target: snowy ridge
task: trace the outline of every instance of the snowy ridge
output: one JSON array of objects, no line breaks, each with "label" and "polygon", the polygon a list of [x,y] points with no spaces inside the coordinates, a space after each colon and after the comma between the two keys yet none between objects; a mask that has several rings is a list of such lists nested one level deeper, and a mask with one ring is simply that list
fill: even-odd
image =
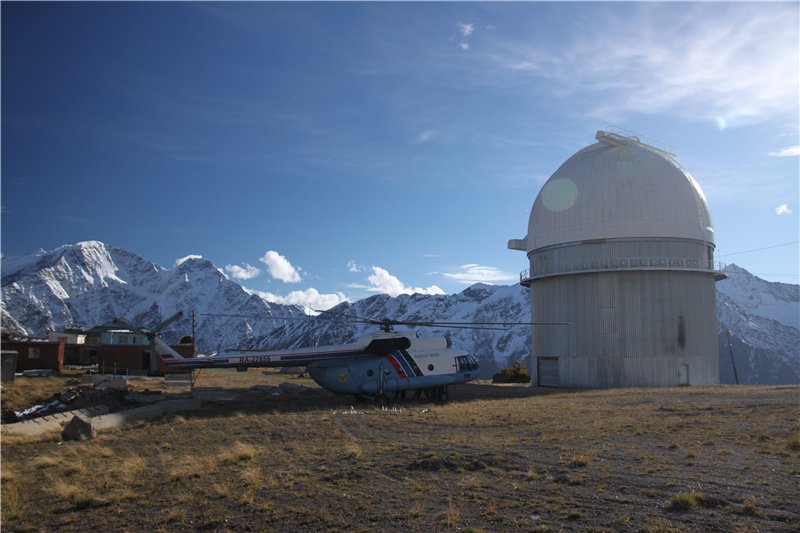
[{"label": "snowy ridge", "polygon": [[[730,354],[731,347],[741,383],[768,384],[800,384],[800,285],[770,282],[759,278],[732,263],[725,270],[729,277],[717,284],[718,330],[721,382],[734,383],[734,374]],[[733,341],[729,347],[727,336],[729,330]]]},{"label": "snowy ridge", "polygon": [[166,269],[123,249],[94,241],[89,241],[60,247],[50,252],[38,252],[19,258],[2,258],[2,307],[3,329],[13,331],[22,329],[25,334],[45,336],[49,330],[75,325],[90,327],[104,323],[114,318],[123,318],[144,327],[153,327],[179,309],[186,315],[163,333],[166,340],[174,341],[191,332],[191,311],[196,312],[198,344],[202,351],[241,343],[255,335],[264,335],[279,323],[271,320],[208,316],[202,313],[249,315],[262,317],[303,315],[298,307],[268,304],[260,298],[247,294],[240,285],[227,279],[213,264],[201,258],[187,258],[173,269]]},{"label": "snowy ridge", "polygon": [[718,293],[726,296],[745,312],[751,315],[767,318],[796,329],[800,329],[800,285],[795,285],[766,281],[751,274],[734,263],[725,268],[728,278],[718,283],[717,288]]},{"label": "snowy ridge", "polygon": [[[333,308],[330,313],[310,318],[306,321],[290,322],[276,329],[266,336],[254,338],[246,344],[250,348],[290,348],[352,342],[360,336],[376,331],[377,326],[350,321],[339,314],[378,319],[388,318],[400,321],[502,322],[526,322],[530,320],[530,306],[528,289],[519,285],[509,286],[496,286],[476,284],[455,295],[403,295],[393,298],[386,295],[377,295],[352,303],[343,303]],[[422,336],[449,336],[455,346],[469,351],[481,360],[482,374],[490,376],[499,367],[528,357],[530,348],[530,326],[518,326],[509,330],[487,329],[466,329],[408,328],[400,326],[397,331],[407,330]]]},{"label": "snowy ridge", "polygon": [[[120,248],[93,241],[63,246],[49,252],[40,251],[21,257],[2,258],[2,326],[4,331],[43,336],[50,330],[75,325],[91,327],[119,317],[150,328],[180,309],[186,315],[163,333],[170,343],[191,332],[191,312],[196,312],[198,349],[205,352],[234,347],[274,349],[344,343],[376,330],[375,326],[355,322],[330,314],[307,318],[299,307],[272,304],[227,278],[216,266],[199,256],[187,256],[169,270]],[[734,380],[727,335],[730,329],[737,370],[741,383],[800,384],[800,286],[763,281],[733,264],[726,269],[729,278],[717,284],[718,294],[719,347],[721,382],[730,384]],[[455,295],[377,295],[352,303],[342,303],[331,311],[368,318],[416,321],[493,322],[526,322],[530,320],[529,290],[519,285],[503,286],[476,284]],[[500,367],[530,356],[530,328],[523,326],[509,330],[445,329],[418,328],[414,335],[449,335],[454,345],[480,357],[484,377]]]}]

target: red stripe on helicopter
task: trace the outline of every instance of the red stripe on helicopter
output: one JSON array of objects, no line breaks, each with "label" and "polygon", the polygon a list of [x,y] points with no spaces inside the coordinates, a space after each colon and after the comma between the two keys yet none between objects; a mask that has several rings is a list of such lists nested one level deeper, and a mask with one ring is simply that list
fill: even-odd
[{"label": "red stripe on helicopter", "polygon": [[403,369],[401,365],[397,360],[394,355],[390,354],[385,356],[386,358],[401,378],[406,378],[408,377],[406,373]]}]

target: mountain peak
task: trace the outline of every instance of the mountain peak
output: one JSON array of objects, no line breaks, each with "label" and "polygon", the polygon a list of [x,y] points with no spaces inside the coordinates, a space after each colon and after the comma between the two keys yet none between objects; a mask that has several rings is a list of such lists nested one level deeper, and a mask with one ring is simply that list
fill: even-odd
[{"label": "mountain peak", "polygon": [[222,278],[228,279],[224,272],[218,268],[210,261],[199,255],[190,255],[176,260],[173,271],[178,274],[182,275],[200,273],[207,275],[211,274],[215,280]]},{"label": "mountain peak", "polygon": [[[199,255],[185,256],[169,270],[124,249],[95,241],[85,241],[47,251],[40,251],[21,257],[4,257],[2,263],[2,321],[4,329],[24,329],[26,334],[45,335],[47,331],[71,324],[97,325],[119,316],[141,327],[152,327],[179,309],[186,316],[165,330],[165,338],[178,339],[192,329],[191,312],[197,313],[197,340],[201,351],[237,346],[275,349],[346,343],[377,328],[357,320],[346,321],[346,316],[417,322],[436,321],[475,322],[527,322],[530,318],[530,291],[520,285],[475,284],[454,295],[402,295],[395,298],[380,293],[356,302],[345,302],[334,308],[332,314],[306,321],[297,307],[268,303],[228,278],[212,263]],[[726,269],[730,276],[717,284],[719,326],[722,368],[730,368],[726,332],[733,331],[737,359],[749,370],[747,383],[795,383],[800,375],[800,286],[764,281],[732,263]],[[446,330],[456,345],[485,358],[487,371],[530,352],[530,328],[491,331],[466,329]],[[733,380],[723,371],[723,382]],[[290,315],[300,320],[283,320]]]},{"label": "mountain peak", "polygon": [[202,255],[192,254],[187,255],[187,256],[177,259],[174,264],[174,267],[177,268],[181,266],[185,263],[189,262],[190,264],[198,262],[207,262]]},{"label": "mountain peak", "polygon": [[[202,350],[236,345],[253,336],[266,334],[274,328],[274,321],[245,319],[234,314],[266,318],[272,315],[287,316],[297,312],[293,306],[270,305],[246,293],[239,284],[229,280],[209,261],[196,254],[177,260],[175,268],[166,269],[132,252],[93,240],[61,246],[51,251],[42,251],[19,258],[4,258],[2,283],[3,319],[4,328],[15,320],[27,334],[46,335],[48,331],[72,324],[97,325],[118,317],[142,327],[152,327],[177,310],[182,310],[186,316],[165,331],[165,336],[177,339],[191,330],[191,311],[198,313],[198,342]],[[229,317],[214,316],[208,313],[220,313]]]},{"label": "mountain peak", "polygon": [[752,275],[750,272],[734,263],[729,263],[731,264],[726,265],[723,270],[727,273],[742,273]]},{"label": "mountain peak", "polygon": [[717,291],[737,302],[740,307],[748,313],[768,318],[797,329],[800,325],[800,285],[767,281],[752,274],[746,270],[734,264],[729,264],[725,270],[729,274],[728,278],[717,283]]},{"label": "mountain peak", "polygon": [[81,241],[73,245],[66,245],[71,246],[77,247],[82,249],[91,248],[96,248],[105,249],[106,245],[103,242],[95,240],[90,240],[86,241]]}]

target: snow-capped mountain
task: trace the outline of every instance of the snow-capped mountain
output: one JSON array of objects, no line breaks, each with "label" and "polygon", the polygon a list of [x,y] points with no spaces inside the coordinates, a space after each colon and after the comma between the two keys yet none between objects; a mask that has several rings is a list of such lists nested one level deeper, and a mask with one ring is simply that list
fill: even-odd
[{"label": "snow-capped mountain", "polygon": [[[732,349],[740,383],[759,384],[800,384],[800,285],[766,282],[733,264],[726,268],[728,278],[718,283],[718,339],[721,383],[735,383],[731,353]],[[525,322],[530,320],[530,303],[528,289],[520,286],[496,286],[477,284],[458,294],[447,296],[414,295],[391,298],[385,295],[374,296],[351,304],[342,304],[331,311],[360,317],[387,318],[404,321],[507,322]],[[511,361],[528,358],[530,347],[530,330],[526,327],[516,327],[509,331],[462,329],[436,331],[436,334],[449,334],[456,345],[480,357],[482,361],[482,376],[491,375],[498,366],[509,366]],[[271,346],[293,347],[348,342],[375,329],[371,326],[322,316],[309,322],[287,324],[260,338],[252,338],[249,346],[264,348]],[[728,343],[727,331],[731,331],[731,344]]]},{"label": "snow-capped mountain", "polygon": [[[732,349],[740,383],[775,384],[800,384],[800,285],[764,281],[734,264],[730,264],[725,270],[729,278],[717,283],[718,329],[721,383],[734,383],[734,370],[730,353]],[[731,331],[731,342],[729,346],[727,335]]]},{"label": "snow-capped mountain", "polygon": [[[197,340],[200,349],[207,350],[238,344],[254,336],[261,336],[272,330],[276,324],[269,320],[243,318],[247,316],[304,316],[300,307],[271,304],[257,296],[249,294],[238,284],[230,280],[209,261],[196,257],[190,257],[180,261],[169,270],[123,249],[92,240],[62,247],[49,252],[40,251],[23,257],[11,257],[2,259],[2,329],[46,337],[48,331],[72,325],[90,327],[107,322],[114,318],[123,318],[142,327],[153,327],[178,310],[185,311],[184,317],[170,326],[164,333],[165,340],[173,341],[191,332],[191,311],[196,312]],[[238,316],[208,316],[203,313],[209,313]]]},{"label": "snow-capped mountain", "polygon": [[[377,295],[351,303],[340,304],[327,313],[303,322],[290,322],[274,330],[264,337],[252,339],[248,344],[253,348],[276,346],[289,348],[350,342],[362,335],[376,331],[376,326],[350,320],[346,317],[367,317],[380,320],[387,318],[399,321],[492,322],[528,322],[530,318],[530,305],[528,289],[519,285],[509,286],[474,284],[460,293],[452,295],[402,295],[393,298],[386,295]],[[506,330],[486,324],[485,329],[468,328],[454,329],[419,328],[419,335],[448,335],[455,346],[468,350],[482,361],[481,375],[491,376],[497,368],[512,360],[523,360],[530,356],[530,326],[520,326]],[[412,329],[401,326],[396,330]]]},{"label": "snow-capped mountain", "polygon": [[[71,325],[94,326],[118,317],[148,328],[181,309],[186,315],[163,333],[166,340],[173,341],[191,332],[191,311],[196,312],[198,348],[204,352],[230,347],[269,348],[273,349],[349,342],[362,335],[375,331],[375,325],[362,324],[331,314],[307,318],[299,307],[271,304],[232,281],[207,260],[193,256],[177,262],[173,268],[164,268],[122,249],[92,240],[2,261],[2,330],[33,335],[46,335],[49,330]],[[734,383],[727,331],[731,331],[733,351],[740,382],[770,384],[800,382],[800,286],[763,281],[733,264],[726,269],[729,278],[717,284],[721,383]],[[519,285],[499,286],[476,284],[455,295],[377,295],[356,302],[340,304],[332,312],[363,317],[412,321],[493,322],[527,322],[530,318],[529,290]],[[530,355],[530,329],[523,326],[509,330],[473,329],[419,330],[423,335],[448,334],[456,346],[470,351],[482,359],[482,374],[491,375],[496,368]],[[285,321],[277,317],[294,317]]]}]

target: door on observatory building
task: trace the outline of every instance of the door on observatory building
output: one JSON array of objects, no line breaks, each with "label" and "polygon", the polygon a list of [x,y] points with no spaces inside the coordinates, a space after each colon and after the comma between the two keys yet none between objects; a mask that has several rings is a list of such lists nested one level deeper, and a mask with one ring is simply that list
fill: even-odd
[{"label": "door on observatory building", "polygon": [[684,386],[689,385],[689,369],[688,365],[679,365],[679,369],[678,383],[680,386]]},{"label": "door on observatory building", "polygon": [[559,376],[558,357],[537,357],[537,386],[554,387],[559,387]]}]

